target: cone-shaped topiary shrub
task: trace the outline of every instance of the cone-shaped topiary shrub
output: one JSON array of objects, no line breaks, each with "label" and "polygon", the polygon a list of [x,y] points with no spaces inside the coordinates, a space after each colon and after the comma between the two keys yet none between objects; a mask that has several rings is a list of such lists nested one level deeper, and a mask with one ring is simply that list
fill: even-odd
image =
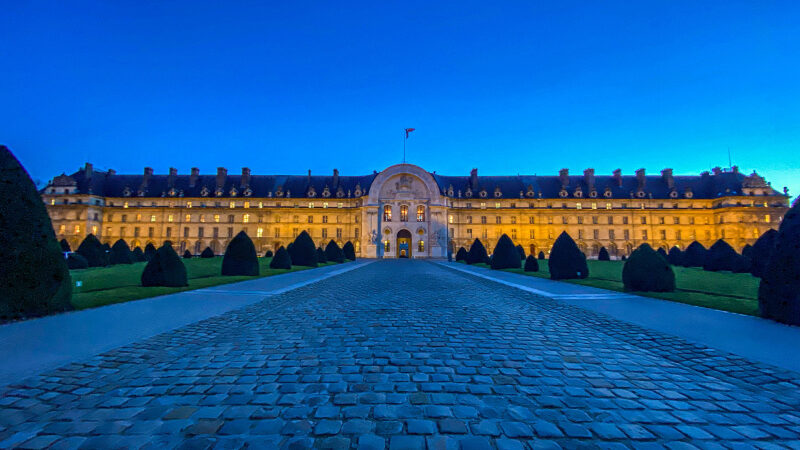
[{"label": "cone-shaped topiary shrub", "polygon": [[320,246],[316,250],[317,254],[317,258],[318,264],[324,264],[328,262],[325,252]]},{"label": "cone-shaped topiary shrub", "polygon": [[62,239],[59,243],[62,250],[62,251],[66,252],[70,252],[71,250],[70,244],[69,243],[66,239]]},{"label": "cone-shaped topiary shrub", "polygon": [[137,245],[137,247],[133,249],[132,254],[136,262],[141,262],[146,261],[143,250],[139,247]]},{"label": "cone-shaped topiary shrub", "polygon": [[343,251],[344,257],[349,260],[354,261],[356,260],[355,249],[353,244],[349,241],[347,241],[344,245],[342,249]]},{"label": "cone-shaped topiary shrub", "polygon": [[102,267],[106,265],[107,261],[105,250],[103,246],[97,238],[93,234],[89,234],[81,243],[76,251],[78,253],[86,259],[90,267]]},{"label": "cone-shaped topiary shrub", "polygon": [[776,239],[778,235],[778,230],[770,229],[760,236],[753,246],[751,253],[751,274],[757,277],[761,277],[767,265],[771,253],[774,248]]},{"label": "cone-shaped topiary shrub", "polygon": [[622,276],[624,286],[626,290],[640,291],[671,292],[675,290],[675,276],[673,271],[667,260],[660,255],[647,244],[642,244],[633,252],[628,260],[624,264]]},{"label": "cone-shaped topiary shrub", "polygon": [[456,255],[456,261],[466,261],[467,257],[467,251],[464,247],[460,247],[457,252]]},{"label": "cone-shaped topiary shrub", "polygon": [[122,239],[117,240],[111,248],[109,259],[110,264],[114,265],[117,264],[130,264],[134,262],[134,258],[132,253],[127,243]]},{"label": "cone-shaped topiary shrub", "polygon": [[524,248],[523,249],[522,245],[517,245],[516,248],[519,255],[521,261],[524,261],[526,258],[526,254]]},{"label": "cone-shaped topiary shrub", "polygon": [[621,260],[623,261],[627,260],[627,256],[626,255],[622,255]]},{"label": "cone-shaped topiary shrub", "polygon": [[794,325],[800,325],[800,202],[795,201],[794,205],[785,216],[780,226],[768,261],[761,275],[761,280],[759,288],[759,311],[761,316],[781,322]]},{"label": "cone-shaped topiary shrub", "polygon": [[499,239],[491,258],[491,268],[495,270],[510,268],[521,268],[521,262],[519,253],[510,238],[505,233]]},{"label": "cone-shaped topiary shrub", "polygon": [[331,261],[339,263],[344,263],[344,254],[342,250],[334,240],[332,240],[326,245],[325,252],[327,261]]},{"label": "cone-shaped topiary shrub", "polygon": [[318,264],[316,248],[309,234],[304,229],[297,237],[288,249],[293,266],[303,266],[316,267]]},{"label": "cone-shaped topiary shrub", "polygon": [[677,246],[673,246],[670,250],[667,255],[667,261],[672,265],[681,265],[683,254]]},{"label": "cone-shaped topiary shrub", "polygon": [[485,248],[480,240],[476,238],[468,251],[466,260],[467,264],[471,264],[484,263],[488,262],[489,258]]},{"label": "cone-shaped topiary shrub", "polygon": [[259,267],[258,256],[252,241],[244,231],[240,231],[229,243],[226,249],[223,257],[221,273],[224,276],[259,276]]},{"label": "cone-shaped topiary shrub", "polygon": [[609,253],[605,247],[601,247],[601,248],[598,253],[598,260],[601,261],[609,261],[610,259]]},{"label": "cone-shaped topiary shrub", "polygon": [[173,246],[165,245],[158,249],[143,270],[141,277],[141,285],[146,287],[151,286],[156,286],[179,287],[188,286],[187,271],[182,261],[172,247]]},{"label": "cone-shaped topiary shrub", "polygon": [[740,256],[728,243],[719,238],[708,250],[704,264],[703,269],[707,271],[734,271],[741,266]]},{"label": "cone-shaped topiary shrub", "polygon": [[541,260],[545,260],[545,255],[543,251],[540,251],[538,254],[538,259]]},{"label": "cone-shaped topiary shrub", "polygon": [[557,280],[562,279],[567,279],[586,278],[589,272],[585,255],[582,253],[568,233],[563,231],[556,240],[551,251],[548,261],[548,265],[551,279]]},{"label": "cone-shaped topiary shrub", "polygon": [[693,241],[687,248],[682,257],[682,265],[685,267],[702,267],[705,262],[707,251],[705,247],[697,241]]},{"label": "cone-shaped topiary shrub", "polygon": [[291,259],[285,247],[280,246],[278,250],[276,251],[274,256],[270,263],[269,267],[272,269],[291,269]]},{"label": "cone-shaped topiary shrub", "polygon": [[203,258],[211,258],[215,257],[214,251],[209,247],[206,247],[201,253],[200,257]]},{"label": "cone-shaped topiary shrub", "polygon": [[270,258],[274,256],[274,254],[272,250],[267,250],[265,253],[264,257],[266,258]]},{"label": "cone-shaped topiary shrub", "polygon": [[658,247],[657,252],[664,260],[668,260],[668,255],[666,251],[662,248]]},{"label": "cone-shaped topiary shrub", "polygon": [[539,266],[538,261],[533,255],[529,255],[525,260],[524,269],[525,272],[538,272],[539,270]]},{"label": "cone-shaped topiary shrub", "polygon": [[184,259],[189,259],[193,257],[192,253],[187,249],[184,253],[183,256]]},{"label": "cone-shaped topiary shrub", "polygon": [[156,250],[155,246],[151,243],[149,243],[145,246],[144,253],[145,257],[147,261],[151,260],[155,254]]},{"label": "cone-shaped topiary shrub", "polygon": [[77,253],[73,252],[68,254],[67,260],[67,264],[69,269],[84,269],[89,267],[88,262],[84,257]]},{"label": "cone-shaped topiary shrub", "polygon": [[750,244],[746,244],[743,248],[741,252],[741,255],[749,259],[752,259],[752,252],[753,248]]},{"label": "cone-shaped topiary shrub", "polygon": [[72,309],[70,301],[72,285],[68,268],[61,247],[56,239],[52,224],[41,197],[27,172],[7,147],[0,145],[0,253],[0,321],[47,314]]}]

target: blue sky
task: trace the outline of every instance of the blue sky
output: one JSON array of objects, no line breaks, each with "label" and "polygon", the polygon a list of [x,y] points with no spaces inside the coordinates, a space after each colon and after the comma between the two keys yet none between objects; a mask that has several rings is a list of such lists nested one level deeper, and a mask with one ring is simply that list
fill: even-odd
[{"label": "blue sky", "polygon": [[194,165],[211,174],[221,165],[236,173],[245,165],[257,173],[330,173],[335,166],[343,175],[370,173],[402,160],[403,127],[416,127],[408,142],[408,161],[443,174],[467,174],[473,166],[482,174],[555,174],[564,166],[576,173],[593,166],[599,175],[620,167],[628,175],[641,166],[653,174],[668,166],[678,174],[693,174],[727,164],[727,150],[743,171],[757,170],[779,189],[788,185],[793,196],[800,193],[800,37],[800,3],[792,1],[380,2],[33,1],[4,3],[0,21],[0,143],[8,144],[35,178],[44,181],[64,171],[72,172],[86,161],[124,173],[140,173],[145,165],[165,174],[172,165],[185,175]]}]

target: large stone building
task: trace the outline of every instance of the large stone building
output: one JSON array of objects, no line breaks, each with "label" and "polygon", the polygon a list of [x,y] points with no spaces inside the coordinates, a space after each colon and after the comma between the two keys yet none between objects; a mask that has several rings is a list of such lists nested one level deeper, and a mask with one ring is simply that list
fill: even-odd
[{"label": "large stone building", "polygon": [[88,233],[93,233],[104,243],[125,239],[133,247],[172,241],[175,248],[198,253],[208,246],[220,254],[234,235],[244,229],[261,252],[287,245],[301,230],[307,230],[317,244],[352,241],[359,257],[447,257],[448,241],[454,248],[467,247],[478,237],[490,251],[504,232],[530,253],[548,252],[560,232],[567,231],[590,258],[605,246],[612,256],[621,257],[644,242],[667,249],[673,246],[684,248],[694,240],[708,246],[721,237],[739,250],[746,244],[751,244],[766,230],[777,227],[788,207],[788,196],[773,189],[761,176],[741,174],[735,166],[728,171],[717,168],[697,176],[674,176],[671,169],[663,169],[659,175],[647,176],[643,168],[626,177],[618,170],[609,176],[595,175],[593,168],[576,177],[564,169],[556,176],[479,176],[476,169],[467,176],[442,176],[410,164],[401,164],[364,176],[340,176],[336,169],[331,175],[252,175],[246,167],[237,175],[228,175],[226,168],[218,168],[216,174],[204,175],[195,167],[188,175],[179,175],[175,168],[165,175],[155,175],[150,167],[140,175],[118,175],[112,170],[96,172],[88,162],[83,169],[56,177],[41,191],[57,233],[75,248]]}]

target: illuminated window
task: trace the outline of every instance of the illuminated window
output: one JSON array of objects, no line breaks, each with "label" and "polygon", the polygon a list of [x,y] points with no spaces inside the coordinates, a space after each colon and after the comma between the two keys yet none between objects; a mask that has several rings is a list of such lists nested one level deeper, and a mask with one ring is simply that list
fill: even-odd
[{"label": "illuminated window", "polygon": [[243,217],[243,223],[249,223],[249,214],[244,214]]},{"label": "illuminated window", "polygon": [[169,215],[168,216],[168,222],[173,222],[173,215],[171,214]]},{"label": "illuminated window", "polygon": [[500,208],[501,206],[500,202],[496,202],[495,204],[495,208]]},{"label": "illuminated window", "polygon": [[770,215],[768,214],[764,216],[764,222],[769,223],[770,221]]},{"label": "illuminated window", "polygon": [[55,205],[55,199],[51,199],[51,205]]},{"label": "illuminated window", "polygon": [[384,243],[384,251],[389,252],[390,250],[390,242],[389,240],[385,240]]},{"label": "illuminated window", "polygon": [[259,204],[258,208],[263,208],[263,202],[259,202]]},{"label": "illuminated window", "polygon": [[309,202],[308,204],[308,208],[314,208],[314,204],[313,202]]},{"label": "illuminated window", "polygon": [[257,237],[259,238],[263,237],[263,228],[259,227],[258,229],[257,227]]},{"label": "illuminated window", "polygon": [[576,209],[582,209],[582,205],[579,201],[577,204],[576,202]]},{"label": "illuminated window", "polygon": [[338,208],[343,208],[343,202],[339,202],[337,205]]},{"label": "illuminated window", "polygon": [[486,207],[486,203],[485,202],[481,202],[480,204],[480,208],[483,209],[487,208]]},{"label": "illuminated window", "polygon": [[450,216],[449,214],[448,221],[451,225],[453,222],[453,216],[451,215]]},{"label": "illuminated window", "polygon": [[80,229],[81,231],[80,225],[75,225],[74,232],[76,234],[80,234]]},{"label": "illuminated window", "polygon": [[596,202],[592,202],[591,205],[592,209],[597,209],[597,204]]},{"label": "illuminated window", "polygon": [[230,208],[235,208],[235,202],[230,202],[229,205]]},{"label": "illuminated window", "polygon": [[425,241],[421,240],[419,241],[418,242],[418,251],[420,252],[424,252],[424,242]]},{"label": "illuminated window", "polygon": [[400,210],[400,218],[401,222],[407,222],[408,220],[408,206],[406,205],[401,205]]},{"label": "illuminated window", "polygon": [[383,209],[383,220],[387,222],[391,222],[392,218],[392,214],[391,205],[385,205]]},{"label": "illuminated window", "polygon": [[187,208],[192,208],[192,202],[190,201],[188,201],[186,205]]},{"label": "illuminated window", "polygon": [[59,228],[59,234],[65,234],[66,226],[62,224]]},{"label": "illuminated window", "polygon": [[128,208],[129,205],[128,202],[124,202],[123,207],[124,208]]},{"label": "illuminated window", "polygon": [[323,208],[328,208],[328,202],[324,202],[323,204]]},{"label": "illuminated window", "polygon": [[606,203],[606,209],[612,209],[612,204],[610,203]]},{"label": "illuminated window", "polygon": [[150,222],[156,222],[156,217],[155,215],[151,215],[150,218]]},{"label": "illuminated window", "polygon": [[98,227],[95,224],[93,227],[92,225],[92,234],[98,235],[97,234]]},{"label": "illuminated window", "polygon": [[214,222],[220,222],[220,215],[216,214],[212,217],[214,218]]},{"label": "illuminated window", "polygon": [[245,202],[244,203],[244,208],[248,208],[250,207],[250,203],[247,201]]}]

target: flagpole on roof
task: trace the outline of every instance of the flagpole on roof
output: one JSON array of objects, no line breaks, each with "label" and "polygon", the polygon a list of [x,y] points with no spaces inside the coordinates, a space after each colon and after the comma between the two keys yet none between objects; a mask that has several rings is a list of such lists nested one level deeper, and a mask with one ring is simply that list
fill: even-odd
[{"label": "flagpole on roof", "polygon": [[408,135],[407,129],[404,129],[403,151],[403,159],[402,163],[405,164],[406,158],[406,143]]}]

